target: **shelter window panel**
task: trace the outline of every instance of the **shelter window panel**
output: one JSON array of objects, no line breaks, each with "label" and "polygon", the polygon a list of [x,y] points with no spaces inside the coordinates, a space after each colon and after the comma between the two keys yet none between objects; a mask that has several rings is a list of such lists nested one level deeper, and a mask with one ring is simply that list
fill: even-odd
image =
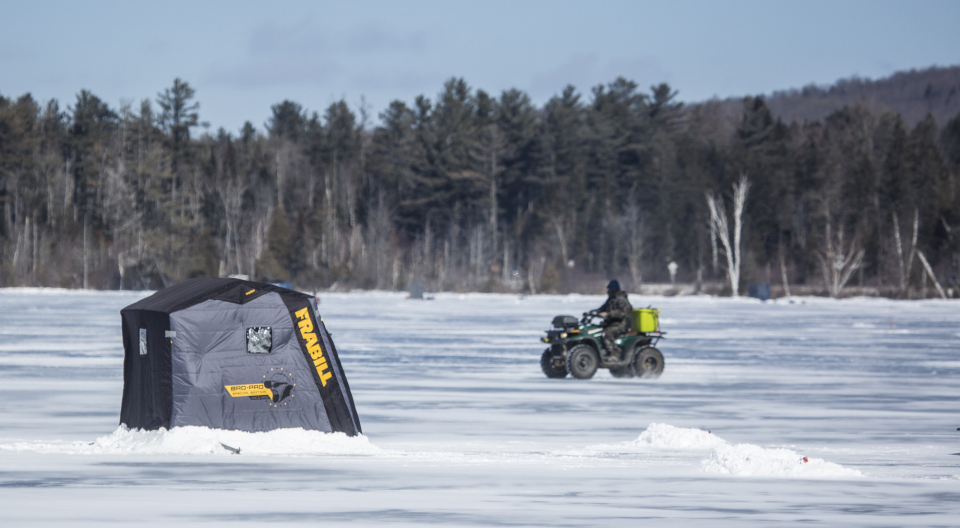
[{"label": "shelter window panel", "polygon": [[139,355],[143,356],[147,355],[147,337],[146,332],[147,332],[145,328],[139,328]]},{"label": "shelter window panel", "polygon": [[269,354],[272,350],[272,327],[266,326],[260,327],[251,327],[246,329],[246,343],[247,353],[252,354]]}]

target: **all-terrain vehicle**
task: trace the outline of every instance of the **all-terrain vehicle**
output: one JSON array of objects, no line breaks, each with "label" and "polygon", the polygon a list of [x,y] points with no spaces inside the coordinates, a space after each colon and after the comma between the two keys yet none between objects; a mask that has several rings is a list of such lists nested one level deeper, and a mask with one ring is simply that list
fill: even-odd
[{"label": "all-terrain vehicle", "polygon": [[550,345],[541,355],[541,369],[548,378],[565,378],[568,373],[576,379],[591,379],[599,368],[608,368],[614,377],[635,377],[650,379],[659,377],[664,369],[663,355],[655,346],[665,333],[659,330],[659,309],[634,309],[632,324],[634,330],[614,340],[621,349],[621,357],[605,349],[602,338],[603,327],[593,321],[600,316],[595,311],[585,312],[579,321],[574,316],[562,315],[555,317],[552,322],[552,328],[541,341]]}]

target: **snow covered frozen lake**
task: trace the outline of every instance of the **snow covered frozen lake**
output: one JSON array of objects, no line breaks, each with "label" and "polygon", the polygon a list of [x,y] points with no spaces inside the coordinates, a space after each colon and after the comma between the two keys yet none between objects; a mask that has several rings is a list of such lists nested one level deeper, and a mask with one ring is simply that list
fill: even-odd
[{"label": "snow covered frozen lake", "polygon": [[[291,525],[490,526],[768,526],[793,520],[821,526],[960,526],[960,303],[945,301],[906,302],[874,299],[802,299],[794,303],[700,297],[630,297],[635,307],[660,307],[666,369],[660,380],[614,379],[604,370],[590,381],[545,379],[539,368],[542,333],[556,314],[578,315],[601,304],[603,297],[438,294],[434,301],[409,301],[397,293],[322,294],[320,311],[335,340],[352,389],[365,435],[357,438],[294,430],[257,434],[190,428],[150,433],[117,430],[123,377],[119,310],[146,293],[0,289],[0,502],[2,526],[204,525],[215,526],[274,523]],[[219,441],[242,449],[238,456],[221,449]]]}]

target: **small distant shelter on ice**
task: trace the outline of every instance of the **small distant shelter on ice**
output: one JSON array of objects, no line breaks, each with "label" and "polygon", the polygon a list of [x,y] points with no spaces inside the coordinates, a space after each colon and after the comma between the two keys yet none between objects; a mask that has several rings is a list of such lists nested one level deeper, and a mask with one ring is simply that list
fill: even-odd
[{"label": "small distant shelter on ice", "polygon": [[160,291],[121,310],[124,357],[124,383],[120,421],[128,427],[151,430],[189,425],[256,432],[296,427],[327,432],[343,432],[352,437],[362,431],[350,390],[333,342],[317,312],[316,298],[312,296],[273,285],[232,278],[202,278],[188,280]]}]

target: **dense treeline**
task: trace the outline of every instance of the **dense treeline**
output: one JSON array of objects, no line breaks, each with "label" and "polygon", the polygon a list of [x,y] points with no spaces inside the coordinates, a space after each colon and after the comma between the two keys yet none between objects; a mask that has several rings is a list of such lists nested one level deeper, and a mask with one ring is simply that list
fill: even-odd
[{"label": "dense treeline", "polygon": [[897,115],[849,105],[820,121],[785,123],[774,119],[763,98],[745,97],[740,115],[732,124],[718,101],[683,107],[667,84],[644,91],[624,78],[581,95],[571,86],[539,108],[518,89],[492,95],[451,78],[435,98],[419,97],[410,104],[395,100],[373,125],[369,116],[337,101],[319,115],[287,100],[275,105],[262,132],[248,122],[239,132],[200,133],[198,101],[190,85],[178,79],[153,101],[113,108],[86,90],[65,110],[55,100],[42,104],[29,95],[0,101],[0,284],[103,288],[157,288],[188,277],[240,274],[261,280],[289,280],[302,288],[401,288],[420,280],[431,290],[542,291],[595,290],[604,279],[616,276],[632,290],[646,282],[667,280],[667,262],[679,264],[678,280],[721,289],[724,261],[708,225],[706,193],[730,196],[731,185],[745,175],[751,183],[744,216],[743,283],[758,281],[827,287],[830,262],[863,250],[862,263],[850,283],[873,286],[888,295],[917,296],[928,279],[912,252],[922,253],[946,288],[960,270],[958,175],[960,163],[960,116],[938,127],[931,116],[910,128]]}]

